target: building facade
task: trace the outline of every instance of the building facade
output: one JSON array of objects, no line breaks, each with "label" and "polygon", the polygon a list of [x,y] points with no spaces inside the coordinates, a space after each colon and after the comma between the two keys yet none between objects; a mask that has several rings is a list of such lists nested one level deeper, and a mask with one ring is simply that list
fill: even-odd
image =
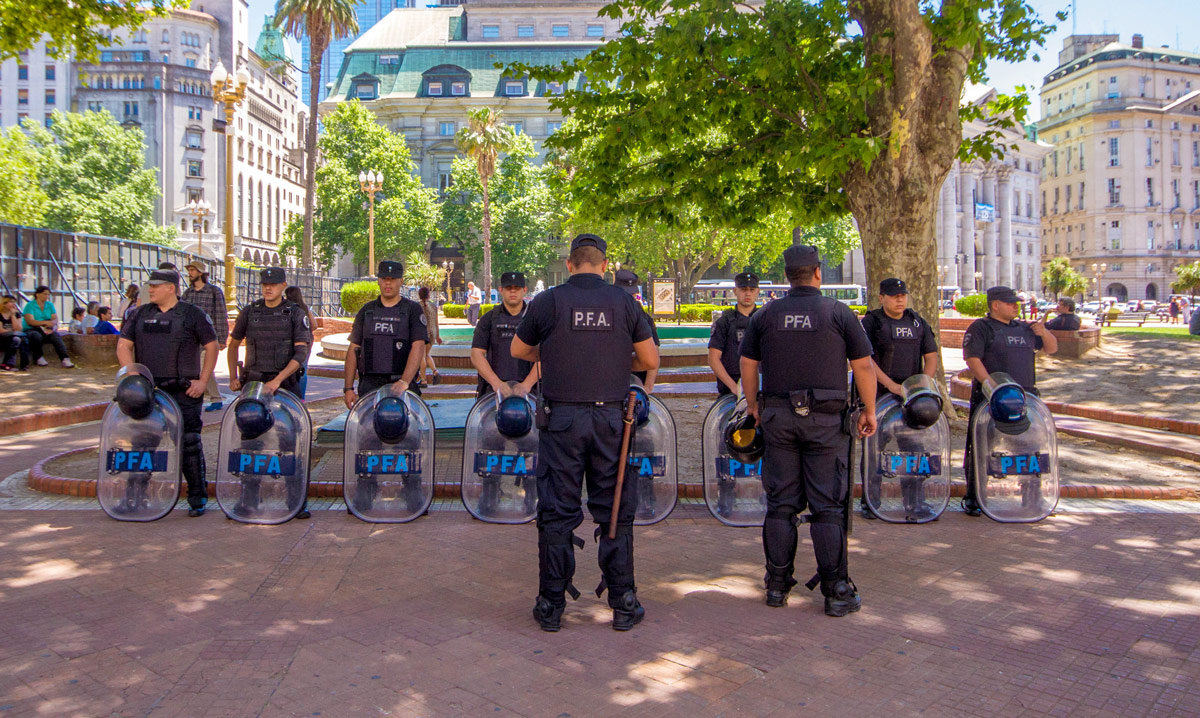
[{"label": "building facade", "polygon": [[1129,45],[1120,44],[1118,35],[1080,35],[1066,38],[1057,68],[1045,77],[1041,92],[1043,118],[1039,123],[1040,138],[1053,146],[1042,171],[1042,262],[1062,256],[1091,281],[1090,297],[1109,296],[1122,300],[1163,300],[1170,295],[1175,266],[1200,259],[1200,55],[1165,48],[1145,48],[1142,35],[1134,35]]},{"label": "building facade", "polygon": [[18,126],[27,118],[49,127],[51,114],[55,109],[68,109],[70,94],[70,64],[68,60],[52,58],[48,53],[45,43],[39,42],[35,47],[20,54],[18,58],[6,60],[0,64],[0,127]]}]

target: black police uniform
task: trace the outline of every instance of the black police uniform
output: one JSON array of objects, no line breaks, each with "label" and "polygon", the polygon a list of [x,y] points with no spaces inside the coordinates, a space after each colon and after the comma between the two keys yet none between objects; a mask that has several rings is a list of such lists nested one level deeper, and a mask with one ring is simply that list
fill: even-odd
[{"label": "black police uniform", "polygon": [[[517,315],[510,314],[507,308],[501,303],[482,316],[475,326],[472,342],[472,349],[481,349],[485,351],[488,364],[502,381],[524,381],[534,366],[531,362],[514,358],[511,353],[511,344],[517,328],[527,313],[528,305],[524,303]],[[480,376],[477,383],[476,399],[491,391],[491,386]]]},{"label": "black police uniform", "polygon": [[[619,509],[616,540],[608,538],[623,428],[623,403],[628,393],[634,344],[652,337],[644,313],[631,296],[594,274],[575,274],[565,283],[538,294],[531,302],[516,335],[527,345],[540,347],[542,370],[541,386],[550,414],[540,430],[538,467],[539,599],[535,610],[561,614],[565,592],[578,595],[572,584],[575,567],[574,548],[584,543],[572,533],[583,521],[581,498],[583,480],[587,482],[589,511],[599,527],[599,563],[603,576],[597,595],[609,588],[609,605],[618,611],[640,612],[634,580],[632,524],[637,507],[637,491],[623,490]],[[575,239],[573,246],[589,234]]]},{"label": "black police uniform", "polygon": [[[749,315],[742,314],[736,306],[724,311],[712,324],[708,348],[721,351],[721,363],[724,368],[736,382],[740,382],[741,376],[739,348],[745,331],[758,308],[752,309]],[[718,397],[733,393],[724,383],[717,381]]]},{"label": "black police uniform", "polygon": [[[1032,331],[1030,324],[1016,319],[1007,324],[993,318],[988,315],[971,323],[963,336],[963,349],[964,359],[979,358],[990,375],[999,372],[1006,373],[1027,391],[1035,395],[1040,395],[1035,386],[1036,380],[1035,359],[1036,351],[1043,349],[1043,340]],[[967,429],[966,448],[964,454],[964,471],[967,487],[963,507],[976,514],[978,501],[976,492],[973,453],[973,441],[975,410],[985,401],[981,383],[973,378],[970,402],[970,418]]]},{"label": "black police uniform", "polygon": [[[380,299],[373,300],[364,305],[357,314],[353,323],[349,341],[362,347],[358,367],[359,376],[358,395],[363,396],[401,379],[414,341],[428,341],[427,321],[419,303],[400,296],[398,303],[390,307],[385,307]],[[408,390],[421,394],[415,382]]]},{"label": "black police uniform", "polygon": [[[254,381],[269,382],[285,369],[290,360],[296,358],[296,343],[303,343],[310,347],[313,340],[307,313],[295,303],[285,299],[275,307],[268,307],[264,299],[259,299],[242,309],[235,323],[231,336],[234,340],[246,342],[246,358],[242,375],[239,380],[244,383]],[[281,382],[281,387],[296,394],[304,371],[304,361],[298,360],[302,368]]]},{"label": "black police uniform", "polygon": [[181,410],[183,425],[181,456],[181,469],[188,486],[188,505],[194,509],[202,509],[207,503],[206,471],[201,436],[202,427],[201,410],[204,397],[194,398],[186,394],[191,381],[201,378],[200,348],[218,339],[210,319],[199,307],[179,300],[169,311],[163,313],[155,303],[141,305],[122,326],[121,337],[133,342],[136,361],[146,366],[154,377],[155,385],[171,395]]},{"label": "black police uniform", "polygon": [[822,295],[817,287],[800,286],[766,305],[752,317],[740,347],[740,355],[761,362],[762,383],[759,408],[766,446],[762,472],[768,507],[763,527],[767,590],[786,593],[796,582],[793,576],[797,537],[797,516],[807,505],[812,515],[808,518],[823,596],[830,597],[838,580],[849,582],[845,530],[849,437],[846,418],[848,392],[846,359],[855,360],[871,356],[871,346],[855,313],[846,305]]}]

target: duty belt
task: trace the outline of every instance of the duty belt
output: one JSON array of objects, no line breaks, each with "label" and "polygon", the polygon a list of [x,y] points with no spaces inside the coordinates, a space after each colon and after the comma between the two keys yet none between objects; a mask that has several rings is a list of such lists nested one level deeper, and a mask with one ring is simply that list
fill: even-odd
[{"label": "duty belt", "polygon": [[624,400],[601,401],[560,401],[547,399],[547,404],[551,406],[607,406],[622,407],[624,404]]}]

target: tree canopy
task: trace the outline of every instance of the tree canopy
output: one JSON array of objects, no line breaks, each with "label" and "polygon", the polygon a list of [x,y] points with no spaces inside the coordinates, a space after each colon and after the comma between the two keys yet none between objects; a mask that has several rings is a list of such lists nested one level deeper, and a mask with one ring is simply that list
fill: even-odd
[{"label": "tree canopy", "polygon": [[486,107],[479,107],[468,111],[468,123],[456,133],[456,142],[460,150],[474,163],[479,185],[481,200],[479,223],[482,255],[483,288],[485,292],[491,292],[494,270],[492,262],[492,232],[491,201],[489,184],[495,172],[495,164],[500,153],[509,151],[515,139],[514,131],[503,122],[502,111]]},{"label": "tree canopy", "polygon": [[1042,272],[1042,283],[1046,290],[1051,292],[1056,299],[1059,295],[1069,296],[1086,293],[1088,286],[1087,278],[1071,267],[1068,259],[1064,257],[1057,257],[1050,260]]},{"label": "tree canopy", "polygon": [[0,222],[37,226],[41,224],[48,199],[40,186],[37,175],[39,155],[26,134],[16,127],[0,132]]},{"label": "tree canopy", "polygon": [[[424,250],[432,239],[437,237],[440,214],[435,190],[423,186],[405,139],[379,124],[372,113],[356,100],[339,104],[335,111],[322,118],[324,129],[318,144],[326,163],[316,171],[316,195],[319,203],[314,220],[315,251],[325,266],[330,266],[343,251],[351,253],[356,262],[366,262],[369,255],[367,197],[360,189],[358,177],[360,171],[383,172],[384,178],[382,192],[375,197],[375,247],[377,259],[398,259],[415,250]],[[294,257],[302,252],[304,219],[297,215],[285,229],[285,237],[280,251]]]},{"label": "tree canopy", "polygon": [[1175,268],[1176,276],[1176,280],[1172,282],[1171,287],[1173,291],[1180,293],[1186,293],[1190,294],[1193,300],[1197,291],[1200,291],[1200,261],[1195,261],[1189,264],[1184,264],[1180,265]]},{"label": "tree canopy", "polygon": [[149,18],[165,16],[172,8],[186,7],[191,0],[73,0],[69,2],[45,2],[41,0],[0,0],[0,63],[32,48],[45,37],[48,41],[47,50],[52,57],[61,58],[72,56],[81,60],[95,60],[100,48],[109,45],[109,30],[121,28],[137,29]]}]

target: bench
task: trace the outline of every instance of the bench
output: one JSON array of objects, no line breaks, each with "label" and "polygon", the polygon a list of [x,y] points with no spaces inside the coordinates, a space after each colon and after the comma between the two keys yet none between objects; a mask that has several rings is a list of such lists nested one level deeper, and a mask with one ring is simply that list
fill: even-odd
[{"label": "bench", "polygon": [[1143,326],[1151,315],[1148,311],[1140,313],[1122,313],[1118,314],[1106,313],[1096,315],[1100,326],[1114,327],[1119,326],[1132,326],[1139,327]]}]

